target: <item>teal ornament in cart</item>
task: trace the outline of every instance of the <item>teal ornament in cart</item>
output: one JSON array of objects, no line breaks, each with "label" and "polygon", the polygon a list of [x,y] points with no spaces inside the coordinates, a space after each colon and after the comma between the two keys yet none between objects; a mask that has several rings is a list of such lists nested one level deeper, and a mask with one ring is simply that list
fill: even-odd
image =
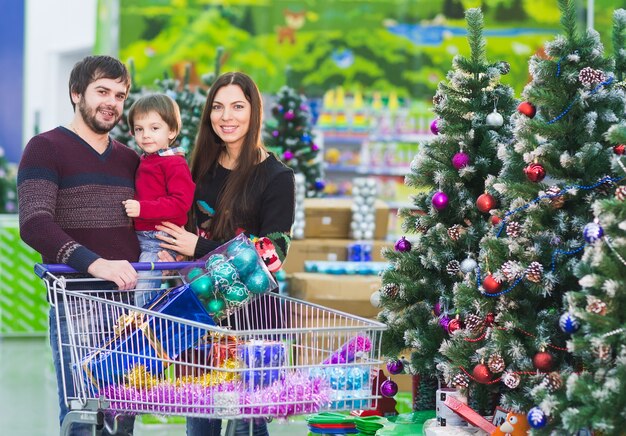
[{"label": "teal ornament in cart", "polygon": [[220,315],[223,311],[225,308],[226,304],[224,300],[220,298],[213,298],[208,301],[206,305],[207,312],[211,315]]},{"label": "teal ornament in cart", "polygon": [[226,251],[226,255],[230,258],[236,256],[239,252],[248,248],[251,248],[245,242],[240,240],[237,240],[230,243]]},{"label": "teal ornament in cart", "polygon": [[248,290],[244,284],[240,281],[236,281],[229,287],[223,291],[223,295],[226,302],[229,306],[238,306],[244,302],[248,298],[249,294]]},{"label": "teal ornament in cart", "polygon": [[190,284],[191,289],[197,296],[202,298],[206,298],[210,297],[213,293],[215,284],[212,277],[207,274],[205,274],[194,279]]},{"label": "teal ornament in cart", "polygon": [[233,285],[235,281],[239,280],[239,277],[237,271],[232,263],[228,261],[223,261],[225,262],[220,263],[213,269],[212,274],[214,280],[219,289],[223,291],[224,290]]},{"label": "teal ornament in cart", "polygon": [[187,272],[186,277],[186,282],[189,283],[193,281],[193,280],[206,272],[202,268],[196,267],[194,267]]},{"label": "teal ornament in cart", "polygon": [[210,270],[215,268],[220,264],[226,261],[227,261],[227,257],[221,254],[214,254],[209,257],[205,263],[206,269]]},{"label": "teal ornament in cart", "polygon": [[235,267],[240,277],[242,278],[246,277],[251,273],[257,268],[258,261],[258,257],[255,249],[250,247],[242,246],[240,250],[234,256],[231,260],[232,263]]},{"label": "teal ornament in cart", "polygon": [[265,271],[261,268],[257,268],[246,278],[244,282],[246,286],[250,292],[255,294],[259,294],[269,291],[270,281]]}]

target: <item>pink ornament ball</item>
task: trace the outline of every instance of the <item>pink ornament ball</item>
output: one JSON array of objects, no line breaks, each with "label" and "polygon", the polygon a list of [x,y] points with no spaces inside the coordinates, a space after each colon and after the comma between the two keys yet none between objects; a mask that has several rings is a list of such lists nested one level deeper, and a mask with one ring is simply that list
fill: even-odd
[{"label": "pink ornament ball", "polygon": [[317,144],[313,143],[311,145],[311,151],[315,152],[319,151],[319,146]]},{"label": "pink ornament ball", "polygon": [[433,134],[438,135],[439,133],[438,120],[436,119],[432,121],[430,125],[430,129]]},{"label": "pink ornament ball", "polygon": [[446,193],[442,192],[443,191],[438,191],[433,195],[432,200],[432,204],[435,209],[439,211],[443,210],[447,207],[449,203],[449,199]]},{"label": "pink ornament ball", "polygon": [[287,161],[293,159],[294,155],[292,151],[288,150],[286,150],[283,154],[283,159]]},{"label": "pink ornament ball", "polygon": [[290,121],[294,119],[295,118],[295,114],[291,109],[284,114],[284,119],[288,121]]},{"label": "pink ornament ball", "polygon": [[381,393],[384,397],[388,397],[388,398],[392,397],[396,395],[398,391],[398,386],[394,381],[390,380],[385,380],[381,385],[380,387]]},{"label": "pink ornament ball", "polygon": [[452,164],[454,168],[458,170],[467,166],[468,166],[469,162],[470,162],[470,158],[468,154],[463,152],[457,152],[452,158]]}]

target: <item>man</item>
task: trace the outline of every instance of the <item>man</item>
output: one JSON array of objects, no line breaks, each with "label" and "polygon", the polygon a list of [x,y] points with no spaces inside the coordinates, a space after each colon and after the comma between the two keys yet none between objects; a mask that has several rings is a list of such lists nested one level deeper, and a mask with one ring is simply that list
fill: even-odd
[{"label": "man", "polygon": [[[137,282],[137,273],[129,262],[137,262],[139,255],[139,247],[132,222],[127,216],[122,201],[134,197],[134,175],[140,159],[135,152],[109,137],[109,133],[119,121],[130,86],[130,76],[125,66],[118,60],[108,56],[88,56],[75,65],[70,75],[69,92],[75,115],[70,123],[33,137],[25,148],[18,171],[18,186],[20,235],[23,240],[41,254],[44,263],[64,263],[78,271],[108,281],[108,289],[133,290]],[[61,424],[68,411],[64,398],[64,389],[61,365],[65,372],[65,386],[70,396],[73,390],[68,349],[59,350],[58,335],[67,340],[67,323],[62,305],[59,305],[59,331],[55,309],[50,310],[50,341],[58,382]],[[91,428],[75,425],[72,434],[91,434]],[[127,419],[126,426],[132,428],[132,420]],[[64,357],[61,363],[61,351]]]}]

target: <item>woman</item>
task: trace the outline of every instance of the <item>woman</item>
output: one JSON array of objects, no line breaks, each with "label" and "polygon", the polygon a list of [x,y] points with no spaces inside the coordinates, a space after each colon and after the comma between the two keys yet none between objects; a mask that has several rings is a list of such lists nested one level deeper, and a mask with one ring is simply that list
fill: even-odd
[{"label": "woman", "polygon": [[[213,84],[207,97],[195,146],[191,158],[191,174],[196,186],[192,213],[197,230],[195,234],[187,231],[182,227],[166,222],[156,228],[170,236],[161,236],[162,247],[196,259],[202,257],[226,241],[243,232],[257,238],[257,248],[268,254],[263,256],[270,271],[275,272],[282,265],[290,243],[290,232],[294,217],[295,192],[293,171],[268,152],[261,141],[262,117],[263,112],[261,96],[256,85],[250,77],[242,73],[224,73]],[[221,430],[221,420],[189,418],[187,422],[187,435],[219,435]],[[265,422],[255,422],[253,435],[258,436],[268,435]],[[236,435],[249,435],[249,426],[247,422],[237,420]],[[162,252],[161,260],[172,260],[166,252]]]}]

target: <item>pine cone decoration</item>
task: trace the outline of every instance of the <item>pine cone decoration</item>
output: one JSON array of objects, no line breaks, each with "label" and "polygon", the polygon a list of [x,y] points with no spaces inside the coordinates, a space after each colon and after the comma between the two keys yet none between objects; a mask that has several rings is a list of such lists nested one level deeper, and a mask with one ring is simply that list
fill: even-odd
[{"label": "pine cone decoration", "polygon": [[616,189],[615,194],[616,199],[623,201],[626,199],[626,186],[624,185],[620,186],[619,185]]},{"label": "pine cone decoration", "polygon": [[608,360],[611,356],[612,351],[610,345],[604,344],[599,344],[596,348],[596,353],[599,360]]},{"label": "pine cone decoration", "polygon": [[[564,204],[565,201],[564,194],[550,198],[550,202],[553,208],[558,209],[562,208]],[[546,190],[546,195],[555,195],[562,191],[561,190],[558,186],[552,186]]]},{"label": "pine cone decoration", "polygon": [[589,302],[586,308],[587,311],[591,313],[603,316],[606,314],[607,310],[607,304],[604,302],[598,299],[592,299],[594,300]]},{"label": "pine cone decoration", "polygon": [[508,260],[503,265],[502,263],[501,272],[510,283],[516,279],[521,276],[522,270],[520,264],[515,261]]},{"label": "pine cone decoration", "polygon": [[460,272],[460,263],[456,260],[452,260],[447,264],[446,269],[447,273],[451,275],[455,275]]},{"label": "pine cone decoration", "polygon": [[462,228],[460,225],[456,224],[449,228],[448,228],[447,232],[449,236],[453,241],[457,241],[460,237]]},{"label": "pine cone decoration", "polygon": [[501,74],[504,75],[508,74],[510,71],[510,65],[509,63],[505,61],[502,61],[497,64],[498,68]]},{"label": "pine cone decoration", "polygon": [[469,386],[469,378],[466,374],[462,373],[457,373],[453,378],[453,385],[457,387],[461,387],[466,388]]},{"label": "pine cone decoration", "polygon": [[426,233],[428,229],[425,225],[423,225],[418,219],[416,223],[415,229],[417,233]]},{"label": "pine cone decoration", "polygon": [[482,326],[483,324],[483,320],[479,315],[473,314],[469,314],[465,319],[465,325],[467,329],[471,330],[475,330]]},{"label": "pine cone decoration", "polygon": [[515,238],[519,236],[520,234],[521,229],[521,225],[518,223],[520,222],[512,221],[508,223],[506,228],[506,232],[509,237]]},{"label": "pine cone decoration", "polygon": [[[598,192],[602,195],[608,195],[612,189],[615,184],[610,180],[606,180],[606,181],[597,187],[596,190]],[[601,178],[597,181],[599,182],[606,179],[606,176]]]},{"label": "pine cone decoration", "polygon": [[602,71],[594,69],[590,67],[584,67],[579,73],[578,80],[585,86],[590,86],[606,81],[606,75]]},{"label": "pine cone decoration", "polygon": [[489,358],[487,362],[487,365],[490,371],[495,374],[502,372],[505,368],[505,362],[501,355],[497,354],[492,354]]},{"label": "pine cone decoration", "polygon": [[534,283],[538,283],[542,280],[543,266],[538,262],[535,261],[531,262],[526,271],[526,279]]},{"label": "pine cone decoration", "polygon": [[389,283],[383,286],[381,290],[381,293],[385,296],[391,299],[393,299],[397,298],[399,291],[399,287],[397,284]]},{"label": "pine cone decoration", "polygon": [[551,393],[561,388],[562,384],[562,378],[558,372],[552,372],[545,375],[544,379],[541,384],[546,387]]},{"label": "pine cone decoration", "polygon": [[508,372],[503,375],[502,380],[502,381],[508,388],[513,389],[517,388],[519,386],[521,379],[520,375],[515,373],[509,372]]}]

